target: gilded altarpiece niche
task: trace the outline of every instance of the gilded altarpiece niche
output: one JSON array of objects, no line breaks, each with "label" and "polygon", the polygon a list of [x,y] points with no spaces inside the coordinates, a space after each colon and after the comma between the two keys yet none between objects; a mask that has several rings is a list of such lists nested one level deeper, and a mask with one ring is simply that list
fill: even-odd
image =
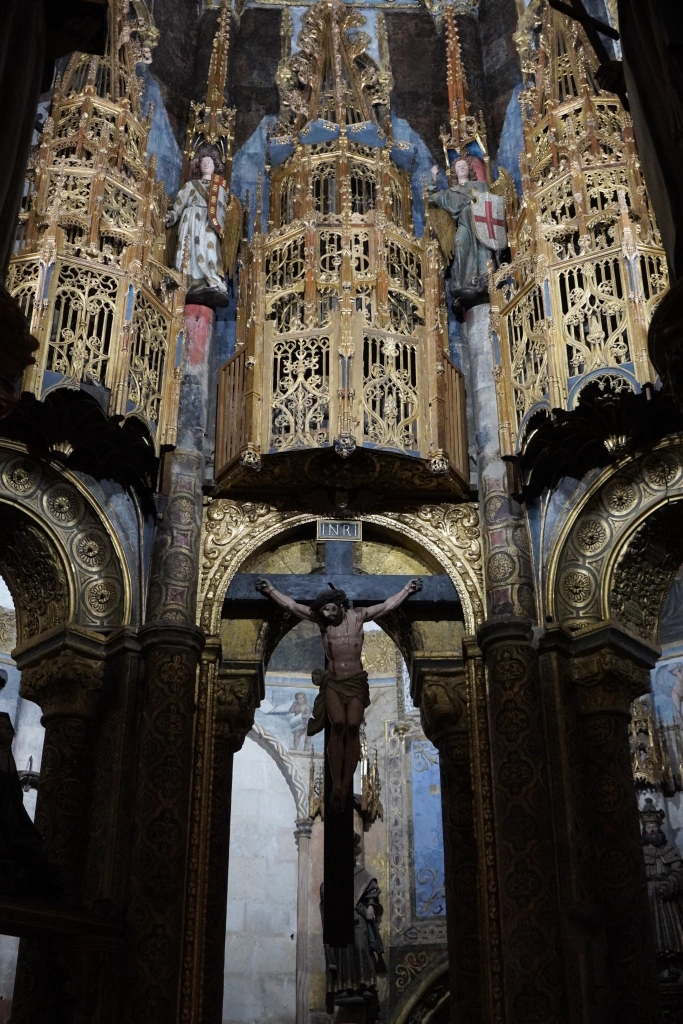
[{"label": "gilded altarpiece niche", "polygon": [[413,231],[410,173],[416,149],[392,137],[388,111],[392,78],[386,54],[377,63],[369,52],[370,36],[357,30],[366,23],[363,14],[336,1],[307,8],[292,53],[282,59],[278,77],[282,113],[269,138],[270,206],[266,233],[259,185],[255,226],[240,272],[235,355],[220,371],[216,475],[226,489],[246,469],[263,469],[270,456],[330,447],[346,458],[357,448],[378,449],[417,459],[452,490],[462,492],[469,475],[466,444],[464,378],[449,356],[442,261],[438,244],[427,232],[419,239]]}]

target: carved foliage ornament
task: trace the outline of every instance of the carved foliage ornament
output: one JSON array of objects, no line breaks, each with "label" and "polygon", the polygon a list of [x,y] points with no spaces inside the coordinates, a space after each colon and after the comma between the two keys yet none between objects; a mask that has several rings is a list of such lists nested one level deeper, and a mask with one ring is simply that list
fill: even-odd
[{"label": "carved foliage ornament", "polygon": [[44,718],[56,716],[88,718],[94,714],[98,693],[102,686],[105,662],[81,655],[71,650],[63,650],[59,654],[47,657],[37,664],[23,668],[21,682],[21,696],[40,705]]},{"label": "carved foliage ornament", "polygon": [[[265,503],[238,502],[227,499],[218,499],[211,502],[205,511],[202,536],[198,613],[201,627],[208,633],[218,634],[222,605],[230,581],[248,556],[279,534],[306,523],[315,523],[315,517],[309,514],[282,512]],[[368,515],[361,518],[394,533],[402,534],[422,547],[446,570],[453,580],[463,606],[466,633],[474,633],[484,617],[484,603],[479,518],[476,506],[467,504],[454,505],[445,504],[423,506],[413,513]]]}]

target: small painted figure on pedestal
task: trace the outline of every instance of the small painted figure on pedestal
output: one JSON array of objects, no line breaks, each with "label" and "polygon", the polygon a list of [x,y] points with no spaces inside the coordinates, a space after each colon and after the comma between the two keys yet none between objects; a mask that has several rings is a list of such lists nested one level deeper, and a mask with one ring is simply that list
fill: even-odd
[{"label": "small painted figure on pedestal", "polygon": [[[326,974],[326,1010],[333,1015],[337,1007],[335,1023],[374,1024],[378,1017],[380,1008],[377,990],[377,975],[386,973],[383,944],[380,932],[383,910],[380,900],[381,890],[375,876],[365,868],[361,834],[354,832],[355,869],[354,874],[354,940],[352,945],[341,947],[325,946]],[[321,907],[325,890],[321,886]]]},{"label": "small painted figure on pedestal", "polygon": [[478,177],[473,156],[468,154],[457,157],[451,164],[450,178],[451,182],[449,189],[437,189],[438,166],[431,167],[432,181],[427,190],[430,205],[445,213],[430,212],[430,220],[438,237],[446,259],[452,258],[450,277],[450,290],[456,308],[464,309],[488,301],[488,263],[494,253],[503,250],[507,244],[503,199],[489,192],[486,181]]},{"label": "small painted figure on pedestal", "polygon": [[[236,197],[229,195],[223,175],[224,167],[217,147],[206,142],[199,146],[189,169],[189,179],[179,192],[166,220],[167,227],[178,226],[175,248],[175,267],[182,271],[184,261],[187,256],[188,289],[185,302],[214,308],[228,306],[229,300],[225,275],[232,273],[241,229],[241,207]],[[174,249],[174,242],[169,242],[169,249]]]}]

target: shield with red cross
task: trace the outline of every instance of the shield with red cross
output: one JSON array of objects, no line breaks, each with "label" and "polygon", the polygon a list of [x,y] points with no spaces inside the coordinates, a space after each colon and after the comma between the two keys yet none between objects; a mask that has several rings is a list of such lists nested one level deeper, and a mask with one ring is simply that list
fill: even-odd
[{"label": "shield with red cross", "polygon": [[507,247],[507,238],[504,214],[504,198],[487,192],[479,192],[472,209],[475,231],[478,239],[483,245],[492,250],[499,251]]}]

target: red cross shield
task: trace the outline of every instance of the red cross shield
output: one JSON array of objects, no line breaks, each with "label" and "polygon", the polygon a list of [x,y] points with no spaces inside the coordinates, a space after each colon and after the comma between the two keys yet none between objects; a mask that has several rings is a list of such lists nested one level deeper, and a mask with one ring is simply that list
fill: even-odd
[{"label": "red cross shield", "polygon": [[472,210],[474,227],[478,239],[483,245],[492,250],[499,251],[507,247],[507,238],[504,211],[504,198],[487,192],[479,192],[476,197]]}]

